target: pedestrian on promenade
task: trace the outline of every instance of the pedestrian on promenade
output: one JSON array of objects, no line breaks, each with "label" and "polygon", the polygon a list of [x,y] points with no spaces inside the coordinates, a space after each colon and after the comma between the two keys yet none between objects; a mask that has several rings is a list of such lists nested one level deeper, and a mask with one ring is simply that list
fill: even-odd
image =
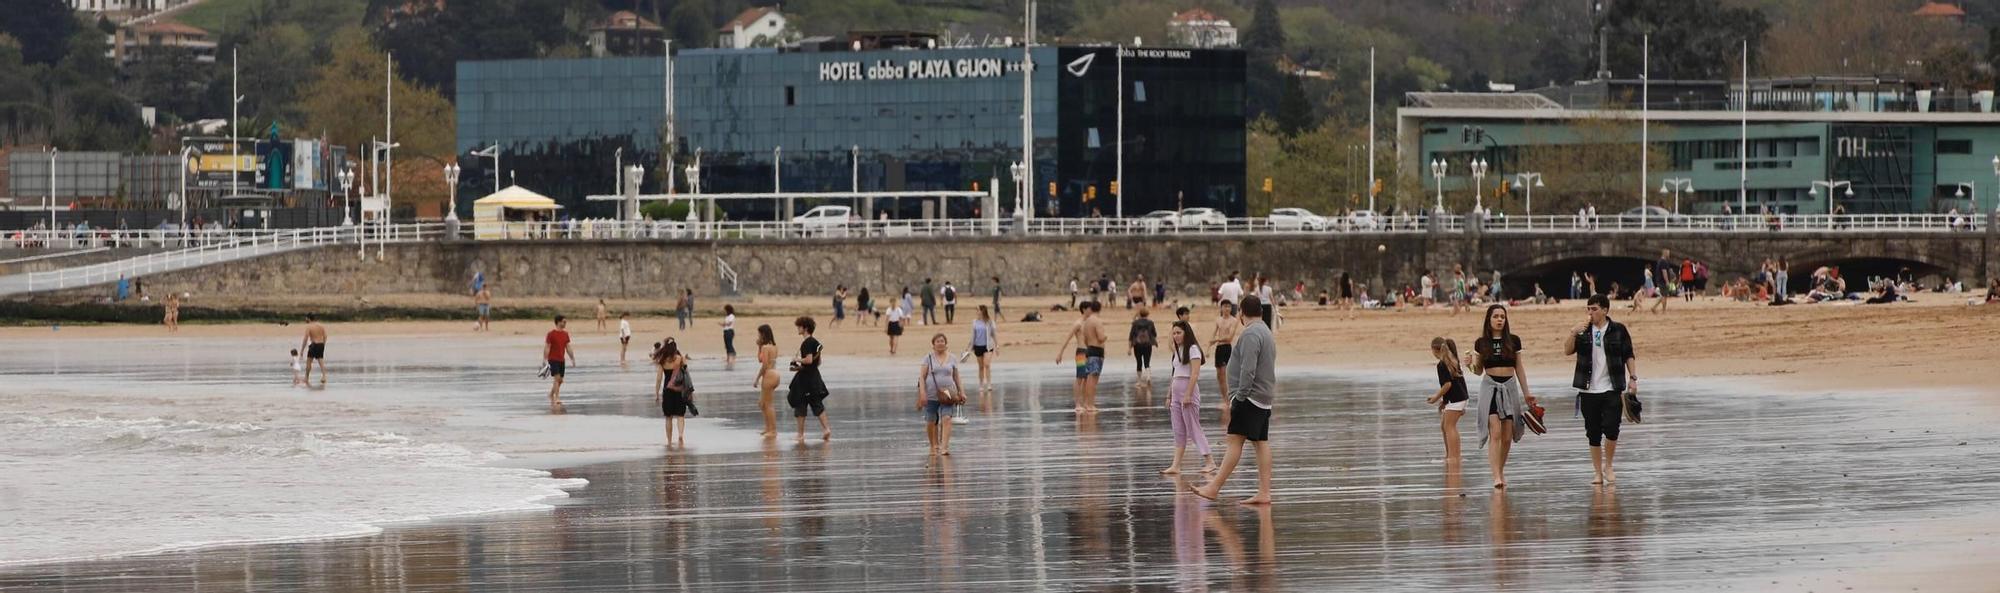
[{"label": "pedestrian on promenade", "polygon": [[1269,327],[1261,322],[1262,303],[1260,297],[1245,297],[1243,320],[1244,328],[1236,341],[1231,373],[1239,379],[1226,400],[1223,421],[1227,428],[1227,450],[1219,469],[1205,485],[1184,484],[1193,494],[1214,501],[1240,461],[1245,441],[1254,444],[1258,466],[1258,493],[1240,503],[1244,505],[1269,505],[1272,501],[1271,488],[1273,475],[1272,456],[1267,440],[1276,384],[1274,372],[1278,353],[1274,336]]},{"label": "pedestrian on promenade", "polygon": [[1448,462],[1454,462],[1460,459],[1460,437],[1457,427],[1458,422],[1465,410],[1468,397],[1467,388],[1455,341],[1442,337],[1435,337],[1431,344],[1431,352],[1436,361],[1436,369],[1439,389],[1425,401],[1438,407],[1440,414],[1440,426],[1444,442],[1445,454],[1444,459]]},{"label": "pedestrian on promenade", "polygon": [[759,407],[764,419],[764,429],[759,435],[767,439],[774,439],[776,435],[776,415],[773,402],[775,390],[780,381],[780,376],[775,366],[779,353],[772,328],[767,324],[760,324],[757,328],[757,338],[759,369],[752,386],[760,391]]},{"label": "pedestrian on promenade", "polygon": [[813,335],[817,325],[812,318],[803,316],[794,321],[798,335],[803,337],[798,358],[791,363],[790,367],[794,375],[788,391],[788,402],[793,409],[798,429],[796,441],[803,442],[805,437],[806,415],[810,414],[818,418],[822,431],[822,441],[830,441],[831,431],[825,412],[824,400],[830,395],[819,372],[823,356],[823,346]]},{"label": "pedestrian on promenade", "polygon": [[948,351],[948,338],[942,333],[936,333],[931,341],[932,350],[924,357],[919,375],[917,409],[923,413],[931,455],[950,455],[950,439],[954,416],[958,407],[966,402],[955,358]]},{"label": "pedestrian on promenade", "polygon": [[1488,307],[1478,338],[1473,344],[1473,351],[1468,353],[1469,363],[1474,373],[1484,375],[1480,389],[1469,401],[1469,408],[1484,411],[1486,421],[1479,424],[1480,445],[1486,449],[1495,488],[1506,488],[1504,471],[1512,445],[1518,442],[1526,428],[1529,406],[1536,401],[1529,389],[1521,354],[1521,340],[1511,332],[1507,308],[1496,303]]},{"label": "pedestrian on promenade", "polygon": [[1191,325],[1184,320],[1173,323],[1171,334],[1173,374],[1168,405],[1174,438],[1174,453],[1170,465],[1159,473],[1166,475],[1178,475],[1181,471],[1181,463],[1188,445],[1192,443],[1203,457],[1202,474],[1211,473],[1215,468],[1209,445],[1200,423],[1200,408],[1199,379],[1204,357]]},{"label": "pedestrian on promenade", "polygon": [[1587,303],[1588,320],[1571,328],[1565,340],[1565,354],[1577,356],[1572,386],[1577,389],[1577,412],[1583,419],[1595,476],[1592,485],[1615,484],[1613,465],[1622,418],[1637,396],[1638,378],[1632,340],[1626,326],[1608,318],[1609,301],[1601,296],[1593,296]]}]

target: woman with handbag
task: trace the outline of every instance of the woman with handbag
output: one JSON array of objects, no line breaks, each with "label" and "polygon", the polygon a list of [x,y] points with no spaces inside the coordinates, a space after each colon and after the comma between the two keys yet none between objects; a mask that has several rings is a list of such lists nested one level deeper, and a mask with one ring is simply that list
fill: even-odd
[{"label": "woman with handbag", "polygon": [[953,417],[956,407],[966,402],[954,357],[949,354],[948,338],[940,332],[931,339],[932,352],[925,356],[919,377],[917,409],[923,412],[931,455],[950,455],[950,439]]},{"label": "woman with handbag", "polygon": [[693,390],[686,374],[686,356],[681,353],[675,340],[669,337],[651,357],[657,369],[655,404],[660,405],[666,422],[666,436],[668,443],[684,445],[685,419],[692,405]]},{"label": "woman with handbag", "polygon": [[1474,373],[1484,375],[1480,389],[1471,398],[1469,408],[1485,415],[1486,421],[1478,423],[1481,446],[1486,448],[1495,488],[1506,488],[1504,470],[1511,448],[1529,428],[1529,415],[1539,408],[1529,389],[1521,354],[1521,340],[1511,332],[1507,307],[1495,303],[1488,308],[1472,351],[1467,353],[1467,362]]}]

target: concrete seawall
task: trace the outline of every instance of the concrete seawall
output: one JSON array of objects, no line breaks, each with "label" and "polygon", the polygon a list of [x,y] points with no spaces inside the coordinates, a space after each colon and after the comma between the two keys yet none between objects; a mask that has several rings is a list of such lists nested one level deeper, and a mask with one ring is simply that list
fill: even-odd
[{"label": "concrete seawall", "polygon": [[[666,298],[684,287],[711,298],[725,291],[718,259],[734,270],[742,293],[784,295],[829,295],[837,283],[886,295],[905,285],[916,287],[927,277],[960,285],[964,301],[989,301],[995,275],[1008,295],[1064,293],[1072,275],[1086,282],[1104,273],[1128,284],[1140,274],[1165,281],[1176,296],[1205,297],[1210,283],[1232,273],[1268,275],[1286,287],[1303,280],[1314,291],[1331,287],[1343,271],[1372,286],[1412,284],[1425,268],[1446,277],[1457,262],[1483,277],[1498,268],[1514,279],[1538,278],[1551,293],[1563,290],[1572,261],[1611,265],[1634,274],[1662,249],[1708,262],[1719,279],[1752,273],[1763,257],[1791,257],[1794,269],[1833,262],[1885,260],[1971,281],[2000,276],[2000,260],[1993,234],[1795,233],[1764,235],[1628,234],[1622,235],[1424,233],[1246,237],[1238,236],[995,237],[821,240],[785,242],[607,241],[500,241],[390,245],[378,261],[375,245],[361,259],[353,246],[324,247],[148,277],[148,287],[204,293],[288,296],[466,292],[474,272],[483,272],[497,294],[510,297]],[[102,288],[72,290],[68,296],[99,295]],[[1525,283],[1509,282],[1509,293],[1528,291]]]}]

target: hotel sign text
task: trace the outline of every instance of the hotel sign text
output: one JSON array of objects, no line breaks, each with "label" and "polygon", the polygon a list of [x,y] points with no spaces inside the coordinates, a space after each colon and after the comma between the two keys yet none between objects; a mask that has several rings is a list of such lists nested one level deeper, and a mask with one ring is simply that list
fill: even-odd
[{"label": "hotel sign text", "polygon": [[902,61],[880,60],[870,63],[855,61],[825,62],[818,64],[819,81],[903,80],[908,79],[961,79],[1002,77],[1006,72],[1017,70],[1018,66],[997,58],[978,58],[974,59],[926,59]]}]

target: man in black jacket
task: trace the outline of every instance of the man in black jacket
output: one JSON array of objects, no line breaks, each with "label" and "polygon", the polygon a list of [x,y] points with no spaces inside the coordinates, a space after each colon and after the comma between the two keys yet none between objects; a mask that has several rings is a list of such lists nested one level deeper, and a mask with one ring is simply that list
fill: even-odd
[{"label": "man in black jacket", "polygon": [[1616,483],[1613,465],[1624,404],[1623,394],[1637,392],[1638,380],[1632,340],[1625,326],[1608,318],[1609,300],[1603,295],[1593,295],[1587,301],[1588,321],[1572,328],[1565,341],[1564,353],[1577,355],[1573,384],[1578,391],[1578,412],[1583,418],[1590,447],[1590,454],[1595,472],[1594,485]]}]

